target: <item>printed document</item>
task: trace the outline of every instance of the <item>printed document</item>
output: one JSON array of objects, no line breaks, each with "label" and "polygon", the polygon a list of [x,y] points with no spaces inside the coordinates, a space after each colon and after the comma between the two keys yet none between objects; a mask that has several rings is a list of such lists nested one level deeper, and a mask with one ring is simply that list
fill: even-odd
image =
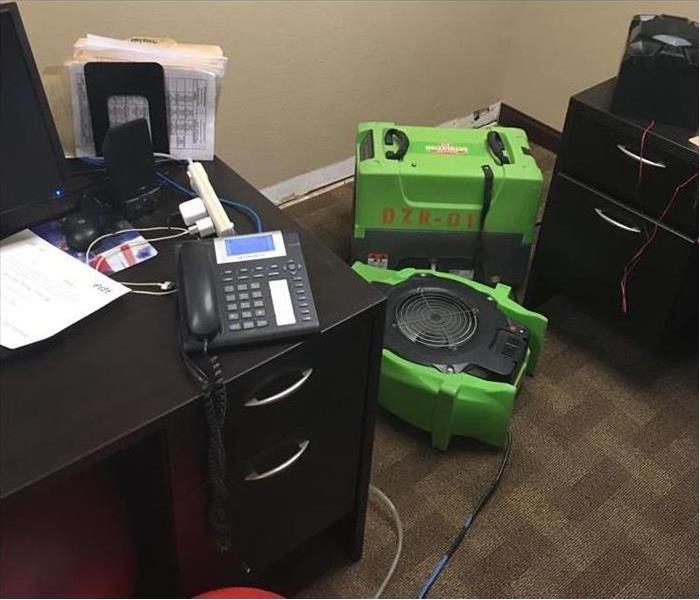
[{"label": "printed document", "polygon": [[50,337],[110,303],[128,292],[128,288],[98,272],[54,246],[29,230],[25,230],[11,236],[0,242],[0,345],[10,349],[15,349]]}]

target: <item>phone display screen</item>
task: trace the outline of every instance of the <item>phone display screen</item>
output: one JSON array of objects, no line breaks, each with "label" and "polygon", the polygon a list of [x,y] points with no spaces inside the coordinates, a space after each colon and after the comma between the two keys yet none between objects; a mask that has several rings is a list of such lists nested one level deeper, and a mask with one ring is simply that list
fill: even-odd
[{"label": "phone display screen", "polygon": [[276,248],[272,234],[261,236],[243,236],[227,238],[225,240],[226,255],[230,257],[246,255],[272,251]]},{"label": "phone display screen", "polygon": [[214,246],[217,264],[248,262],[287,256],[282,231],[271,231],[258,234],[242,235],[214,239]]}]

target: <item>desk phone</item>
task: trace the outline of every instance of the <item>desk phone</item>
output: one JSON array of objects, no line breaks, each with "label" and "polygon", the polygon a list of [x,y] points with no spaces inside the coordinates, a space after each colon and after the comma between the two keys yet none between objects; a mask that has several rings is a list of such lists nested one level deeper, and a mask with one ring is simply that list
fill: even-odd
[{"label": "desk phone", "polygon": [[177,250],[180,320],[186,334],[184,342],[187,350],[201,349],[206,339],[209,348],[226,347],[297,336],[317,331],[319,324],[298,234],[272,231],[262,233],[183,243]]}]

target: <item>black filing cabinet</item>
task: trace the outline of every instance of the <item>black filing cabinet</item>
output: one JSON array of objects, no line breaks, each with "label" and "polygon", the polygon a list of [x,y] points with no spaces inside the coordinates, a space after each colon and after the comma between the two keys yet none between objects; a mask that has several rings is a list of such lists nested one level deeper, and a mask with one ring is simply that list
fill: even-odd
[{"label": "black filing cabinet", "polygon": [[[561,143],[525,296],[525,303],[530,307],[538,306],[554,294],[563,293],[583,302],[609,323],[639,338],[654,343],[673,333],[695,338],[698,300],[697,283],[698,184],[692,177],[698,172],[698,149],[687,140],[696,133],[655,123],[646,133],[642,149],[642,136],[650,123],[613,115],[609,109],[615,81],[611,79],[571,98]],[[622,310],[622,280],[626,265],[653,235],[651,240],[626,280],[627,313]],[[679,191],[671,209],[662,215],[677,187],[690,179],[689,183]]]}]

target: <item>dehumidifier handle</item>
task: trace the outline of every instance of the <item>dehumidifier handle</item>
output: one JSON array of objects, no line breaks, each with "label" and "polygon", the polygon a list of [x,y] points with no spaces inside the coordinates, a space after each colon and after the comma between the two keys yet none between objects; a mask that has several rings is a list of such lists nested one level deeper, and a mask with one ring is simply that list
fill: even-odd
[{"label": "dehumidifier handle", "polygon": [[398,142],[398,149],[395,151],[390,150],[385,153],[386,158],[390,160],[402,160],[409,148],[409,139],[405,132],[395,128],[389,128],[384,135],[384,143],[387,145],[393,145],[395,138]]},{"label": "dehumidifier handle", "polygon": [[502,165],[511,164],[505,153],[505,145],[500,135],[497,131],[492,130],[487,133],[487,144],[492,153],[496,156],[501,166]]}]

